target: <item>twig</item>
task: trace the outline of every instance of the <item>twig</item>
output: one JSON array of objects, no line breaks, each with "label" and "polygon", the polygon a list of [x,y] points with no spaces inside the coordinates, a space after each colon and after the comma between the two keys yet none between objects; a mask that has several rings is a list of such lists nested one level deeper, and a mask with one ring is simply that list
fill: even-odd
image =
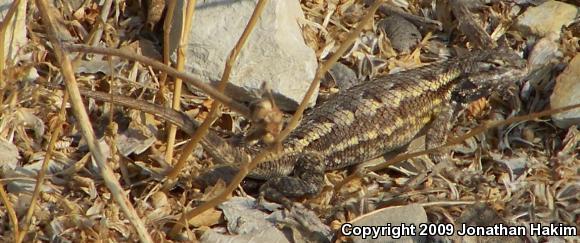
[{"label": "twig", "polygon": [[4,191],[4,186],[2,182],[2,180],[0,180],[0,200],[4,205],[6,209],[8,215],[13,227],[13,231],[14,239],[18,239],[20,232],[19,230],[18,219],[16,215],[15,211],[5,190]]},{"label": "twig", "polygon": [[[188,41],[193,17],[195,10],[196,0],[188,0],[187,3],[185,19],[185,23],[182,25],[179,45],[177,48],[177,71],[183,72],[185,66],[186,58],[185,51],[186,53],[185,47]],[[167,135],[167,139],[165,159],[166,163],[172,164],[173,152],[174,150],[175,138],[177,130],[176,126],[169,124],[169,127]],[[182,89],[182,79],[176,78],[174,84],[173,98],[172,105],[173,110],[180,110],[180,104]],[[176,2],[172,1],[171,7],[175,8]],[[218,91],[223,92],[223,90],[218,87]],[[171,21],[170,19],[165,21]]]},{"label": "twig", "polygon": [[196,87],[203,91],[213,99],[217,100],[227,106],[232,110],[240,114],[245,117],[249,118],[251,117],[249,109],[244,105],[235,101],[231,98],[221,93],[211,86],[195,78],[193,75],[177,71],[176,69],[167,66],[162,63],[150,58],[123,50],[109,48],[91,47],[84,45],[77,45],[63,44],[64,48],[67,50],[77,52],[84,52],[115,56],[116,56],[139,62],[152,67],[155,69],[163,71],[173,77],[182,79],[183,81]]},{"label": "twig", "polygon": [[[177,0],[167,0],[166,15],[164,20],[163,31],[163,62],[165,65],[170,66],[170,34],[173,23],[174,13],[175,8],[177,4]],[[159,81],[159,90],[158,95],[162,102],[160,103],[165,104],[165,98],[164,96],[166,88],[167,73],[162,72]]]},{"label": "twig", "polygon": [[38,173],[37,177],[34,191],[31,198],[30,205],[26,213],[26,215],[23,221],[23,225],[21,233],[16,240],[17,243],[22,242],[27,232],[30,227],[32,216],[34,212],[36,201],[40,194],[40,190],[44,181],[48,164],[52,156],[55,145],[59,137],[62,130],[62,126],[65,121],[66,109],[67,103],[69,99],[69,94],[65,92],[63,97],[61,106],[59,114],[57,120],[54,125],[55,127],[51,135],[47,150],[45,154],[41,169]]},{"label": "twig", "polygon": [[424,207],[443,206],[448,206],[467,205],[471,205],[479,202],[477,201],[466,201],[462,200],[464,201],[438,201],[422,203],[418,204]]},{"label": "twig", "polygon": [[127,197],[123,189],[118,182],[106,162],[106,157],[97,141],[89,119],[82,101],[71,63],[61,45],[60,41],[57,37],[54,25],[53,20],[49,14],[48,6],[45,0],[36,0],[35,3],[41,15],[47,36],[52,45],[55,56],[59,64],[66,86],[67,91],[70,96],[73,114],[77,120],[82,134],[88,146],[91,153],[99,168],[105,184],[110,191],[113,198],[124,213],[127,218],[134,226],[138,236],[142,242],[152,242],[152,239]]},{"label": "twig", "polygon": [[[276,137],[275,141],[282,141],[296,125],[316,87],[318,86],[320,78],[330,67],[350,46],[359,35],[364,26],[368,24],[373,17],[375,13],[382,1],[376,1],[370,8],[368,13],[364,17],[358,25],[348,36],[337,51],[323,64],[319,68],[312,83],[297,110],[294,114],[287,128]],[[251,169],[252,169],[259,163],[263,161],[276,150],[276,143],[275,143],[254,157],[250,163],[240,166],[240,170],[221,194],[215,197],[203,204],[184,214],[182,218],[192,218],[226,200],[228,195],[235,190]],[[177,223],[173,228],[170,234],[174,235],[183,227]]]},{"label": "twig", "polygon": [[[166,15],[164,19],[163,30],[163,63],[167,66],[171,66],[170,61],[170,44],[171,46],[170,37],[171,29],[172,29],[175,10],[177,4],[177,0],[168,0],[166,4]],[[165,105],[167,104],[167,99],[166,101],[165,95],[167,92],[167,85],[166,85],[168,77],[167,73],[161,71],[159,81],[159,88],[157,92],[156,98],[158,99],[160,104]],[[166,124],[166,128],[170,126],[170,124]]]},{"label": "twig", "polygon": [[[20,0],[15,0],[6,14],[0,26],[0,91],[0,105],[4,104],[3,103],[4,97],[5,80],[4,74],[5,68],[5,64],[7,57],[5,57],[4,49],[5,45],[6,37],[7,32],[6,31],[10,25],[15,24],[12,20],[20,4]],[[12,38],[16,38],[13,35]]]},{"label": "twig", "polygon": [[[248,38],[255,26],[262,12],[268,1],[266,0],[260,0],[257,4],[248,23],[236,45],[230,53],[226,62],[223,74],[218,86],[218,90],[222,91],[225,89],[228,82],[232,67],[236,60],[241,50],[245,44]],[[181,170],[185,163],[186,159],[191,153],[196,146],[206,134],[210,126],[217,117],[218,112],[220,109],[221,103],[216,100],[212,105],[210,112],[208,116],[194,134],[181,155],[178,162],[173,169],[168,175],[169,179],[175,178]],[[185,222],[198,215],[190,212],[195,212],[195,209],[187,213],[183,214],[181,218],[178,222]],[[178,223],[171,229],[170,235],[175,235],[182,229],[182,224]],[[224,198],[228,196],[224,193]]]},{"label": "twig", "polygon": [[99,20],[97,23],[101,23],[95,26],[95,31],[93,32],[94,34],[91,39],[89,45],[93,46],[97,46],[101,39],[104,31],[106,28],[107,19],[113,2],[112,0],[106,0],[103,5],[100,11]]}]

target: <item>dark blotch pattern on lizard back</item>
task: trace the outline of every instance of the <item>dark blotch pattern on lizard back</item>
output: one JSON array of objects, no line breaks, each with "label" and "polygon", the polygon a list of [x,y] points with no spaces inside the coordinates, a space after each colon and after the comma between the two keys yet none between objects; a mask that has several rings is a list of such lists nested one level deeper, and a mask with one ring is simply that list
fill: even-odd
[{"label": "dark blotch pattern on lizard back", "polygon": [[[449,112],[453,94],[457,93],[457,87],[461,88],[463,83],[469,81],[477,86],[471,90],[480,92],[479,87],[486,88],[499,86],[495,82],[504,82],[511,77],[521,77],[524,73],[525,62],[514,53],[506,51],[478,51],[469,56],[436,63],[386,76],[362,83],[342,92],[325,103],[315,108],[306,115],[299,126],[290,135],[283,144],[284,148],[282,153],[259,165],[249,176],[270,180],[262,188],[262,195],[273,201],[288,203],[289,199],[301,195],[312,195],[317,193],[321,185],[317,183],[308,183],[308,181],[320,182],[323,178],[323,173],[308,173],[292,177],[287,176],[293,171],[302,169],[297,167],[316,167],[307,163],[325,166],[322,171],[342,168],[368,160],[405,146],[421,132],[426,129],[431,148],[445,143],[448,127],[446,123],[451,117]],[[470,80],[465,77],[477,76],[479,80]],[[290,182],[292,193],[285,193]],[[430,129],[430,123],[437,124],[438,128]],[[431,158],[441,158],[439,155]]]}]

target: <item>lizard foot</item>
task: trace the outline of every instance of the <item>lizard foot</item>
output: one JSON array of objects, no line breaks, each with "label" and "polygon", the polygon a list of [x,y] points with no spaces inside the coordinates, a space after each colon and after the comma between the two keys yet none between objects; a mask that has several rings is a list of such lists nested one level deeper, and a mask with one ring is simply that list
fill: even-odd
[{"label": "lizard foot", "polygon": [[320,193],[324,180],[325,163],[322,156],[317,153],[304,153],[298,160],[293,172],[293,176],[284,176],[272,178],[260,187],[260,197],[270,201],[280,203],[287,208],[292,208],[293,202],[291,199],[314,196]]}]

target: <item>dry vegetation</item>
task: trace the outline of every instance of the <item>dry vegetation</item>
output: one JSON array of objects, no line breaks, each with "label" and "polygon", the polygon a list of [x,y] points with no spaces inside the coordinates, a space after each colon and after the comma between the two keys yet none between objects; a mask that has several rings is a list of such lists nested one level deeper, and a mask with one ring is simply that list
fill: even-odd
[{"label": "dry vegetation", "polygon": [[[184,145],[189,136],[181,131],[176,132],[175,153],[171,152],[171,162],[166,162],[168,124],[163,120],[137,110],[129,110],[88,99],[77,100],[63,89],[65,84],[125,95],[157,104],[171,103],[174,79],[142,63],[122,58],[55,50],[59,44],[72,43],[121,49],[147,56],[163,62],[162,18],[159,12],[146,13],[136,0],[102,1],[111,5],[104,21],[100,19],[105,8],[94,1],[60,1],[46,9],[35,6],[38,1],[29,1],[26,23],[28,44],[20,50],[15,61],[4,62],[0,101],[0,241],[122,241],[147,240],[166,241],[178,221],[183,223],[182,214],[223,192],[225,184],[196,189],[193,178],[215,165],[203,150],[190,146],[193,151],[176,175],[174,187],[164,188],[166,176],[185,150]],[[349,177],[349,183],[341,184],[350,173],[343,171],[328,172],[326,189],[319,197],[303,202],[334,230],[339,224],[379,208],[416,203],[423,204],[431,222],[454,222],[474,202],[485,202],[502,217],[500,222],[521,225],[531,222],[579,225],[580,164],[578,158],[580,134],[575,126],[560,130],[546,116],[485,128],[480,127],[484,122],[502,120],[548,109],[549,96],[556,76],[577,52],[580,27],[578,22],[562,31],[557,47],[563,54],[556,62],[547,64],[545,70],[502,95],[476,101],[461,116],[451,135],[458,138],[475,130],[481,133],[465,138],[452,148],[452,159],[458,168],[443,170],[440,176],[428,175],[418,187],[405,187],[429,163],[425,154],[409,159],[401,166],[370,172],[364,177]],[[354,69],[358,77],[371,78],[377,75],[414,67],[440,58],[451,52],[461,53],[478,45],[469,41],[470,37],[459,31],[454,18],[440,19],[429,7],[430,1],[408,1],[407,12],[411,14],[441,21],[443,30],[453,32],[446,41],[438,30],[429,31],[433,23],[426,22],[418,45],[406,51],[395,50],[376,22],[384,16],[380,9],[374,17],[373,24],[365,26],[356,36],[354,48],[342,43],[370,9],[360,1],[341,1],[303,0],[301,4],[305,15],[303,34],[308,45],[314,49],[323,67],[331,68],[330,56],[342,45],[347,49],[338,61]],[[501,42],[519,51],[529,48],[529,37],[509,28],[514,4],[494,1],[476,15],[495,42]],[[202,92],[194,93],[183,91],[181,109],[201,122],[220,108]],[[235,137],[248,131],[248,120],[226,104],[213,129],[225,137]],[[224,227],[225,223],[221,211],[206,203],[208,210],[189,222],[189,230],[180,236],[194,239],[210,228]],[[327,78],[322,81],[321,102],[339,90],[338,85]],[[109,156],[105,163],[110,170],[103,172],[104,162],[90,157],[97,145]],[[241,190],[235,182],[231,187],[235,196],[256,195],[256,189]],[[53,34],[47,31],[46,17],[41,12],[52,17]],[[86,139],[89,123],[99,140]],[[89,120],[79,117],[77,107],[83,104]],[[61,69],[68,62],[72,63],[72,70]],[[403,5],[407,1],[393,1]]]}]

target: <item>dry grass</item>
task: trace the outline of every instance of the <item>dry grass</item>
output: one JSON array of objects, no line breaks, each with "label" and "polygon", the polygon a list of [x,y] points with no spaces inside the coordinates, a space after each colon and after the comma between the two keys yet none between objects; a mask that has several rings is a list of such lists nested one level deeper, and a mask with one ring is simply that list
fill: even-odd
[{"label": "dry grass", "polygon": [[[18,63],[2,62],[0,127],[0,242],[25,242],[59,240],[88,241],[165,241],[176,235],[193,241],[209,228],[223,227],[225,223],[221,212],[213,207],[233,195],[246,195],[239,185],[246,173],[264,158],[297,125],[306,104],[302,104],[287,126],[274,140],[272,148],[259,155],[238,174],[230,185],[220,183],[210,188],[195,188],[193,178],[214,165],[212,160],[194,146],[197,141],[184,145],[189,137],[180,131],[175,132],[176,153],[169,150],[166,135],[172,133],[166,122],[135,110],[120,112],[121,108],[81,98],[75,89],[82,87],[127,95],[154,103],[164,102],[168,87],[176,87],[166,75],[194,83],[198,81],[174,69],[160,68],[141,58],[139,62],[129,59],[91,54],[75,55],[70,52],[90,49],[66,46],[83,43],[113,48],[144,55],[163,61],[160,40],[144,39],[145,15],[132,1],[105,1],[105,8],[92,2],[75,9],[68,4],[45,7],[38,1],[29,2],[28,44],[19,51]],[[496,96],[475,102],[460,118],[452,133],[457,139],[450,141],[455,169],[445,169],[438,175],[429,175],[415,188],[406,187],[430,163],[424,153],[404,157],[405,168],[380,165],[371,173],[348,175],[347,170],[327,172],[327,188],[320,196],[303,202],[329,225],[335,225],[382,207],[414,203],[422,204],[433,222],[453,222],[474,202],[487,202],[507,223],[521,225],[531,223],[561,223],[578,227],[580,184],[579,133],[576,127],[559,129],[543,113],[519,118],[515,116],[546,110],[558,66],[550,66],[529,85],[514,88],[508,98]],[[336,60],[353,68],[358,76],[367,78],[427,63],[450,51],[460,52],[475,45],[455,28],[453,21],[442,21],[442,26],[455,31],[445,46],[440,30],[423,31],[424,36],[414,48],[405,53],[395,50],[383,32],[377,30],[376,23],[382,16],[357,1],[332,1],[302,0],[301,4],[306,17],[302,22],[304,39],[314,49],[321,64],[310,93]],[[218,92],[224,88],[203,87],[207,94],[184,93],[181,109],[199,119],[217,120],[215,129],[222,134],[243,133],[251,116],[248,108]],[[499,1],[480,11],[485,29],[490,30],[494,42],[499,35],[514,50],[523,50],[528,37],[509,29],[511,5]],[[558,44],[563,56],[558,62],[567,63],[578,51],[578,36],[565,29]],[[410,1],[406,12],[418,16],[427,15],[429,21],[438,20],[433,11],[421,12],[424,1]],[[337,86],[322,81],[321,99],[336,92]],[[230,56],[229,69],[243,46],[243,37]],[[174,171],[171,175],[173,189],[163,187],[169,171]],[[165,156],[179,161],[175,169]],[[371,25],[362,24],[366,15]],[[225,106],[219,118],[220,103]],[[57,89],[58,85],[66,86],[66,90]]]}]

